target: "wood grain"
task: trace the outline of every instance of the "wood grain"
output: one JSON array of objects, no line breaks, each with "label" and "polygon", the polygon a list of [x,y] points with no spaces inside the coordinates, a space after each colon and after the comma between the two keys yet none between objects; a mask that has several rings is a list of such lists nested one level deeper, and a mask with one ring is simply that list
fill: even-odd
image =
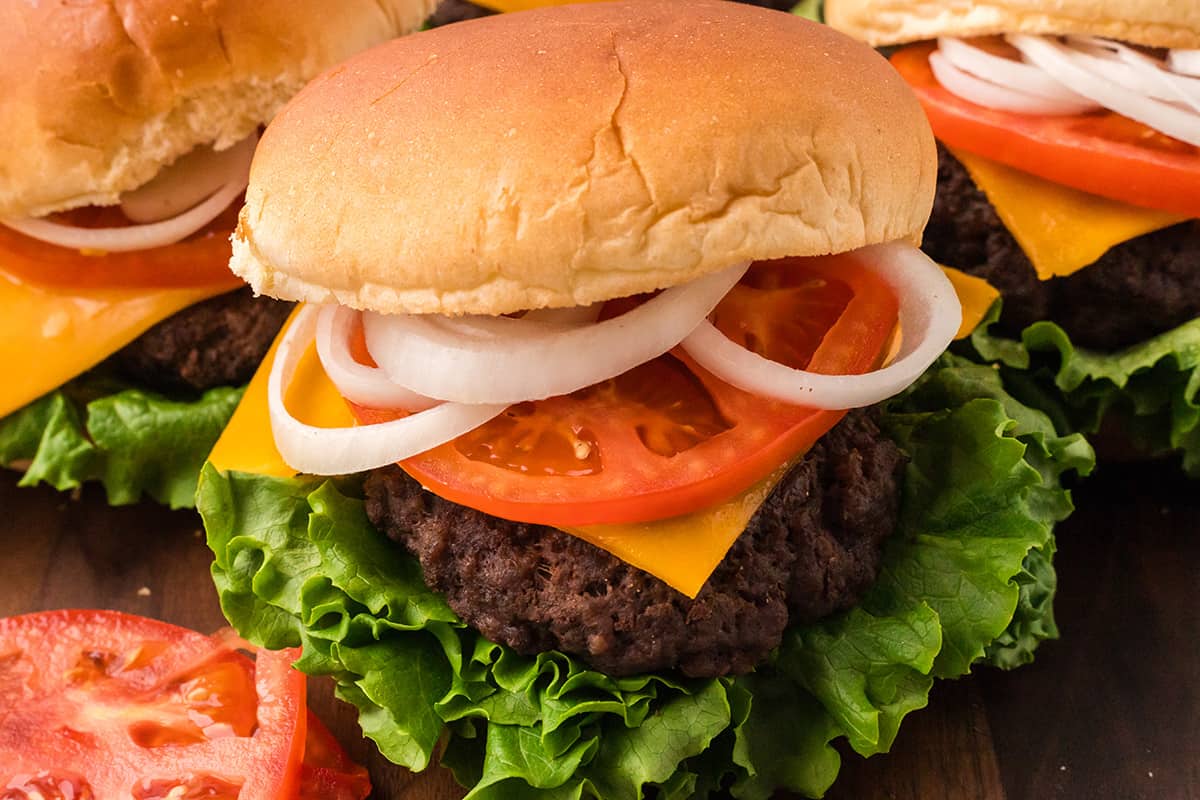
[{"label": "wood grain", "polygon": [[[1181,479],[1172,464],[1104,470],[1076,493],[1080,510],[1060,531],[1058,618],[1065,639],[1044,647],[1035,664],[1008,674],[990,670],[936,687],[928,708],[910,715],[891,754],[866,760],[846,752],[842,776],[828,797],[840,800],[855,798],[1022,800],[1026,798],[1200,798],[1200,484]],[[208,577],[209,556],[196,515],[146,506],[111,510],[91,487],[74,497],[42,489],[18,489],[12,474],[0,478],[0,615],[63,607],[106,607],[147,615],[202,630],[213,630],[224,624]],[[371,769],[377,797],[389,800],[447,800],[463,794],[444,770],[415,775],[386,763],[358,733],[352,709],[334,700],[328,682],[313,681],[310,701],[351,753]]]}]

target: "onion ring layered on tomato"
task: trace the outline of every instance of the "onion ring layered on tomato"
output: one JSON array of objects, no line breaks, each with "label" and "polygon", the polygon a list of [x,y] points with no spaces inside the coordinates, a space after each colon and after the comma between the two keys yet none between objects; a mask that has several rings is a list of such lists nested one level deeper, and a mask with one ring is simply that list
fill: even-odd
[{"label": "onion ring layered on tomato", "polygon": [[[811,447],[846,412],[813,409],[756,396],[720,381],[678,349],[609,380],[563,396],[514,405],[491,421],[439,447],[400,463],[404,470],[443,498],[507,519],[558,526],[637,522],[670,517],[714,506],[751,487]],[[754,353],[790,367],[832,374],[861,374],[877,368],[885,358],[898,318],[898,300],[878,276],[850,257],[788,259],[756,263],[718,305],[712,319],[719,330]],[[350,405],[360,423],[375,424],[404,417],[406,411]],[[638,300],[610,301],[603,314],[613,316]],[[360,346],[357,359],[370,364],[370,355]]]},{"label": "onion ring layered on tomato", "polygon": [[1140,207],[1173,211],[1193,217],[1200,217],[1200,148],[1165,135],[1144,124],[1106,109],[1063,115],[1025,114],[988,108],[963,99],[945,88],[937,79],[928,61],[937,48],[933,42],[904,47],[892,55],[891,63],[917,93],[937,138],[952,148],[958,148],[1019,169],[1056,183]]}]

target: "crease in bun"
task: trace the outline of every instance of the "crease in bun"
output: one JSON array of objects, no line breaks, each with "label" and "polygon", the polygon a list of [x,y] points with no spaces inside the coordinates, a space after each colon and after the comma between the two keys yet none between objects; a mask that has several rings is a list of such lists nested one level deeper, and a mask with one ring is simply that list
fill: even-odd
[{"label": "crease in bun", "polygon": [[228,148],[266,122],[313,76],[348,56],[417,28],[433,9],[434,0],[346,0],[337,4],[336,14],[326,0],[110,0],[85,3],[5,3],[0,14],[0,123],[6,135],[0,140],[0,216],[36,216],[85,205],[116,203],[120,194],[148,182],[162,168],[201,144]]},{"label": "crease in bun", "polygon": [[1092,35],[1152,47],[1193,49],[1200,48],[1200,3],[1193,0],[826,0],[825,11],[826,21],[835,28],[875,46],[894,45],[946,36],[967,37],[1011,33],[1054,35]]},{"label": "crease in bun", "polygon": [[672,286],[743,260],[830,253],[895,239],[918,240],[931,206],[936,160],[932,136],[915,96],[879,55],[839,34],[789,15],[731,3],[639,1],[553,8],[470,21],[391,42],[348,61],[307,86],[270,126],[257,152],[230,266],[258,292],[291,300],[331,302],[388,313],[499,314],[530,308],[577,305]]}]

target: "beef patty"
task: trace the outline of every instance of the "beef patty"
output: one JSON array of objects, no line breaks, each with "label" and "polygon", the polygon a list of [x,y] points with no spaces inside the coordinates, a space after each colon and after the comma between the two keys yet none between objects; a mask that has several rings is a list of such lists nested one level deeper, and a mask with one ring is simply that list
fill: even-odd
[{"label": "beef patty", "polygon": [[1070,276],[1040,281],[1031,263],[987,199],[971,179],[964,166],[939,144],[939,169],[933,214],[925,232],[923,248],[933,259],[988,280],[1005,298],[1000,327],[1011,335],[1038,320],[1052,320],[1061,326],[1078,345],[1109,352],[1141,342],[1200,315],[1200,222],[1190,221],[1141,236],[1112,248],[1094,264]]},{"label": "beef patty", "polygon": [[853,411],[829,433],[779,483],[694,600],[593,545],[549,527],[507,521],[446,501],[427,491],[395,466],[373,471],[365,482],[366,510],[372,522],[419,557],[428,585],[447,596],[451,608],[488,638],[526,654],[556,649],[579,657],[610,676],[676,668],[694,678],[746,673],[778,645],[789,622],[810,621],[856,604],[878,574],[882,545],[895,528],[904,455],[863,411]]},{"label": "beef patty", "polygon": [[156,325],[111,357],[111,363],[122,373],[139,384],[164,392],[199,392],[216,386],[244,384],[253,375],[292,308],[292,304],[265,297],[254,297],[250,288],[218,296],[186,308]]}]

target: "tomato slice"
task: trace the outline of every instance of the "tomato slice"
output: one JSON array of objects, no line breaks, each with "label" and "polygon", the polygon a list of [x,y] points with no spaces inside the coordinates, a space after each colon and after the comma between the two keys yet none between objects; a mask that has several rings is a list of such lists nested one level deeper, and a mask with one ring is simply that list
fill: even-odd
[{"label": "tomato slice", "polygon": [[260,652],[255,662],[214,638],[157,621],[109,611],[53,611],[0,620],[0,785],[7,788],[6,798],[63,797],[128,798],[162,800],[169,798],[208,798],[212,800],[271,800],[297,796],[306,731],[305,677],[290,666],[299,651]]},{"label": "tomato slice", "polygon": [[[843,417],[844,412],[820,411],[765,399],[730,386],[694,364],[681,352],[661,357],[617,377],[566,396],[515,405],[494,420],[449,443],[400,464],[405,471],[444,498],[506,519],[557,526],[631,523],[671,517],[716,505],[746,490],[804,451]],[[716,309],[713,321],[724,333],[765,357],[799,368],[833,374],[863,373],[882,360],[899,315],[896,297],[854,254],[817,258],[796,258],[756,263]],[[360,422],[368,424],[403,417],[403,412],[351,406]]]},{"label": "tomato slice", "polygon": [[310,711],[308,715],[307,735],[301,777],[299,800],[364,800],[371,792],[371,784],[367,771],[350,759],[333,736],[314,714]]},{"label": "tomato slice", "polygon": [[[239,204],[235,204],[205,228],[187,239],[172,245],[139,251],[91,255],[35,240],[0,224],[0,270],[27,285],[64,289],[144,288],[186,288],[219,287],[231,290],[243,287],[244,282],[229,270],[230,248],[229,239],[236,225]],[[72,224],[84,227],[127,224],[117,208],[87,208],[65,214]]]},{"label": "tomato slice", "polygon": [[995,160],[1057,183],[1138,206],[1200,216],[1200,148],[1175,140],[1135,121],[1106,110],[1066,116],[1024,115],[981,107],[952,94],[940,85],[929,67],[928,58],[936,45],[924,43],[901,49],[892,55],[891,63],[915,90],[926,112],[935,135],[948,145]]}]

